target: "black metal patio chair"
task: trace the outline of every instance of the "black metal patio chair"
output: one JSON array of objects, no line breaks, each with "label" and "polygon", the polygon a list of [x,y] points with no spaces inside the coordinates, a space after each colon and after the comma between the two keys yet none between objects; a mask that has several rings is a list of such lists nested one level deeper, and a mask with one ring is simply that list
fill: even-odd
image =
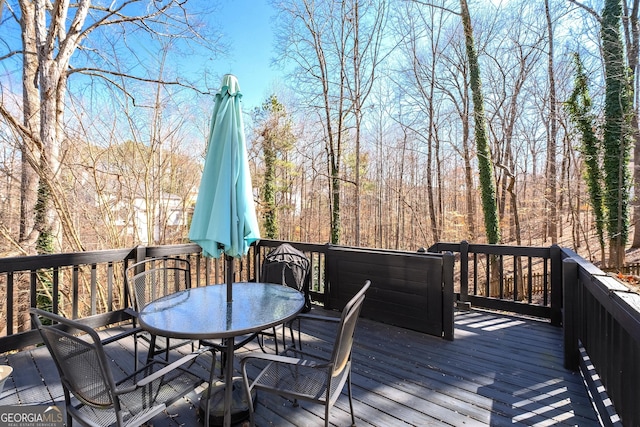
[{"label": "black metal patio chair", "polygon": [[[281,284],[297,290],[303,294],[305,298],[305,305],[301,313],[308,313],[311,309],[311,305],[309,285],[310,279],[310,262],[306,255],[289,244],[283,243],[271,251],[266,255],[261,267],[260,282]],[[295,346],[296,341],[294,336],[293,325],[297,320],[298,328],[298,341],[300,341],[300,324],[299,317],[291,320],[282,326],[282,336],[283,348],[287,347],[286,343],[285,330],[288,327],[293,345]],[[276,354],[279,354],[276,327],[273,327],[271,331],[263,331],[261,336],[273,336],[275,346]]]},{"label": "black metal patio chair", "polygon": [[[306,353],[294,347],[290,347],[279,355],[256,353],[250,353],[241,358],[241,368],[246,397],[249,403],[251,427],[255,425],[254,412],[251,393],[255,390],[277,394],[294,400],[294,406],[298,399],[325,405],[325,426],[329,426],[329,416],[331,408],[339,397],[346,382],[347,385],[352,423],[355,427],[355,420],[350,379],[353,341],[354,333],[366,292],[370,285],[370,281],[366,281],[363,287],[346,305],[340,318],[316,316],[312,319],[339,323],[330,360]],[[252,381],[248,377],[247,367],[248,362],[264,365]]]},{"label": "black metal patio chair", "polygon": [[[175,339],[171,340],[167,337],[153,336],[137,327],[137,314],[148,303],[159,298],[191,287],[191,277],[190,262],[186,259],[170,257],[145,259],[130,266],[126,270],[126,279],[127,287],[132,306],[130,310],[134,324],[134,328],[137,328],[136,337],[147,340],[149,344],[148,360],[160,354],[164,354],[167,361],[169,356],[169,351],[185,345],[191,345],[191,352],[195,347],[193,340],[181,340]],[[137,340],[134,344],[137,355]]]},{"label": "black metal patio chair", "polygon": [[194,361],[207,348],[202,348],[170,363],[160,360],[155,360],[134,372],[124,375],[124,367],[110,360],[98,333],[92,328],[77,321],[68,319],[33,307],[30,311],[33,320],[56,365],[63,389],[67,416],[67,425],[71,426],[73,421],[85,426],[140,426],[161,412],[169,405],[192,391],[203,382],[202,378],[190,372],[185,365]]}]

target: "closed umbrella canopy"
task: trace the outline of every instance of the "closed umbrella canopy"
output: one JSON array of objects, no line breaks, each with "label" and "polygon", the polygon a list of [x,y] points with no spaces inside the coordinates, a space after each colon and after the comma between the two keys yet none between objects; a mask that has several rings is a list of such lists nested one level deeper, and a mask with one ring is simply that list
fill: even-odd
[{"label": "closed umbrella canopy", "polygon": [[211,121],[205,164],[188,238],[197,243],[202,249],[205,256],[217,258],[224,254],[230,257],[240,258],[247,253],[249,246],[260,238],[253,197],[251,181],[240,101],[241,95],[237,78],[229,74],[223,77],[220,90],[217,94]]},{"label": "closed umbrella canopy", "polygon": [[[226,277],[227,287],[226,291],[227,317],[229,323],[233,317],[232,306],[233,258],[240,258],[247,253],[250,245],[260,238],[253,197],[251,181],[240,101],[241,95],[237,78],[232,75],[224,75],[220,90],[216,96],[211,122],[205,163],[188,238],[200,245],[205,256],[217,258],[225,253]],[[228,362],[225,375],[224,410],[224,426],[230,426],[232,411],[232,386],[233,362]],[[234,337],[227,338],[225,353],[229,361],[233,359]],[[209,395],[206,406],[208,411],[211,400]],[[209,413],[207,419],[206,426],[209,421]]]}]

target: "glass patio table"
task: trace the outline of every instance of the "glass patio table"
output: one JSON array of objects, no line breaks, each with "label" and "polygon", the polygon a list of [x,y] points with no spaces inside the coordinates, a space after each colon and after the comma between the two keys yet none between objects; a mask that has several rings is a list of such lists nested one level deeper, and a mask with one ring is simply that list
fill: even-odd
[{"label": "glass patio table", "polygon": [[[145,306],[139,314],[139,322],[142,328],[153,334],[171,338],[183,338],[197,340],[227,339],[226,348],[225,384],[219,384],[218,391],[224,390],[224,426],[231,426],[233,380],[230,387],[228,379],[233,379],[233,347],[235,337],[257,332],[283,323],[294,318],[304,307],[304,295],[294,289],[277,284],[245,282],[232,283],[232,302],[227,302],[226,284],[214,285],[187,289],[158,299]],[[204,410],[205,427],[209,425],[211,404],[214,384],[211,380]],[[211,376],[212,380],[216,360],[212,357]],[[241,381],[235,386],[240,387]]]}]

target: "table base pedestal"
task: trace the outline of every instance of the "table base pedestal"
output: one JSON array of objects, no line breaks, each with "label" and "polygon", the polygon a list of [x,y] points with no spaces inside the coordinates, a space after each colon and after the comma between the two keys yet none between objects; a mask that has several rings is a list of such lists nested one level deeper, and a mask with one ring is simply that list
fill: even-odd
[{"label": "table base pedestal", "polygon": [[[235,424],[249,418],[249,404],[246,398],[243,381],[241,377],[233,377],[233,386],[231,412],[231,425]],[[209,426],[224,426],[224,403],[225,381],[218,381],[213,384],[210,397],[210,401]],[[202,398],[199,403],[198,413],[202,420],[205,420],[206,405],[207,389],[202,394]],[[254,410],[256,405],[256,393],[254,389],[252,392],[252,398],[254,405]]]}]

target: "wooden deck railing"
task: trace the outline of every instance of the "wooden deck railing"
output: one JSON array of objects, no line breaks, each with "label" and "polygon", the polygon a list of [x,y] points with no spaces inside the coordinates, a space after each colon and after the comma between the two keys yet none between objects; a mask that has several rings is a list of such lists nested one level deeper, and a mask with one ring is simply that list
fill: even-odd
[{"label": "wooden deck railing", "polygon": [[[188,258],[192,265],[194,287],[224,282],[225,267],[222,261],[202,257],[199,246],[193,244],[127,248],[126,249],[10,258],[0,259],[0,287],[5,298],[0,301],[0,352],[16,349],[20,345],[29,345],[39,338],[31,330],[28,307],[39,305],[41,300],[52,301],[52,310],[73,318],[100,316],[96,321],[117,321],[127,305],[128,297],[124,279],[124,269],[133,262],[149,257],[176,256]],[[561,291],[561,286],[555,286],[554,264],[550,262],[555,248],[537,248],[488,245],[461,244],[439,243],[428,252],[455,252],[459,258],[458,294],[460,302],[470,302],[475,306],[500,309],[554,319],[551,313],[560,312],[561,298],[554,298],[554,291]],[[311,297],[317,304],[326,304],[326,255],[330,245],[288,242],[305,253],[311,260]],[[285,241],[263,239],[240,261],[235,261],[235,281],[249,281],[259,279],[261,263],[267,253]],[[493,295],[488,285],[494,276],[498,278],[497,294]],[[519,271],[515,275],[506,271]],[[496,267],[491,268],[493,259]]]},{"label": "wooden deck railing", "polygon": [[564,333],[565,367],[574,370],[580,369],[588,384],[604,425],[611,426],[617,425],[632,426],[640,426],[640,295],[629,290],[625,285],[569,250],[565,249],[562,251],[563,263],[564,311]]},{"label": "wooden deck railing", "polygon": [[507,311],[549,319],[555,326],[560,326],[562,321],[562,284],[560,246],[538,247],[474,244],[464,241],[459,243],[438,243],[429,248],[430,252],[451,251],[457,255],[458,273],[456,280],[459,285],[457,289],[459,306],[463,307],[470,304],[471,306]]},{"label": "wooden deck railing", "polygon": [[494,245],[478,245],[462,243],[437,243],[429,251],[450,251],[457,254],[459,269],[457,279],[459,304],[503,310],[549,318],[554,325],[563,326],[565,337],[565,367],[574,370],[580,369],[587,381],[595,404],[605,425],[640,426],[640,296],[620,282],[570,250],[557,247],[518,247]]},{"label": "wooden deck railing", "polygon": [[[602,382],[613,404],[608,406],[600,399],[600,406],[606,423],[614,425],[618,416],[624,425],[640,425],[640,362],[640,295],[630,292],[624,285],[572,252],[558,247],[520,247],[493,245],[478,245],[462,243],[437,243],[428,252],[453,252],[456,256],[457,299],[460,305],[498,309],[549,318],[554,325],[564,325],[565,341],[565,366],[571,369],[582,368],[590,377]],[[53,310],[96,326],[107,325],[124,320],[128,297],[124,280],[124,271],[128,265],[143,258],[167,256],[187,257],[191,262],[193,287],[224,282],[225,268],[223,261],[203,258],[197,245],[178,245],[24,257],[0,258],[0,353],[17,350],[38,343],[40,338],[31,326],[27,308],[49,301]],[[312,262],[312,299],[323,305],[329,301],[327,269],[330,245],[287,242],[306,253]],[[272,240],[261,240],[241,261],[235,260],[235,281],[259,280],[261,263],[266,253],[284,242]],[[402,256],[403,252],[366,249],[370,252],[387,253]],[[592,395],[597,396],[598,388],[594,384]],[[587,372],[590,363],[595,374]]]},{"label": "wooden deck railing", "polygon": [[[203,286],[213,283],[223,283],[226,277],[225,264],[221,259],[212,259],[203,257],[199,246],[192,244],[149,247],[139,246],[132,249],[113,250],[7,258],[0,259],[0,295],[4,296],[0,301],[0,353],[18,349],[38,343],[40,338],[33,329],[28,314],[29,307],[38,306],[74,319],[81,319],[92,325],[103,326],[129,319],[126,310],[129,299],[125,283],[125,271],[128,266],[142,259],[171,256],[189,259],[192,267],[192,286]],[[304,252],[311,261],[311,299],[317,304],[329,306],[330,302],[326,287],[328,266],[327,254],[332,245],[286,242]],[[269,251],[285,242],[263,239],[258,244],[251,247],[247,256],[234,262],[234,281],[259,281],[262,261]],[[369,249],[370,252],[390,254],[400,257],[408,252]],[[351,286],[347,283],[334,285],[334,298],[340,291],[340,286]],[[453,319],[451,315],[446,329],[453,330]],[[447,332],[447,338],[452,339],[451,334]]]},{"label": "wooden deck railing", "polygon": [[[127,316],[124,310],[128,305],[128,297],[124,276],[126,267],[140,259],[164,256],[178,256],[190,259],[195,267],[192,283],[197,286],[215,283],[218,277],[223,277],[223,266],[219,260],[202,259],[198,245],[175,245],[159,247],[139,247],[127,249],[19,257],[0,258],[0,295],[4,296],[0,302],[0,353],[18,349],[40,342],[40,336],[32,329],[29,314],[29,307],[38,306],[74,319],[87,318],[87,323],[95,325],[106,325],[125,320]],[[250,269],[240,264],[239,275],[247,275]]]},{"label": "wooden deck railing", "polygon": [[623,266],[619,268],[615,267],[601,267],[602,271],[606,272],[610,272],[615,274],[620,273],[625,275],[629,275],[640,276],[640,263],[636,262],[634,263],[630,263]]}]

